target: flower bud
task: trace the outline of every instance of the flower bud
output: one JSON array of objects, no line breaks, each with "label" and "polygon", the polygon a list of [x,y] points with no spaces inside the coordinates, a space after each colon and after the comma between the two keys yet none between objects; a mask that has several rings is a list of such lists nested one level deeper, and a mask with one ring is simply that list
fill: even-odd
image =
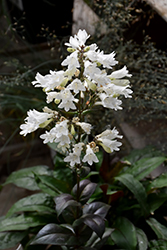
[{"label": "flower bud", "polygon": [[56,99],[54,100],[55,104],[59,104],[60,103],[60,99]]},{"label": "flower bud", "polygon": [[84,50],[84,52],[88,52],[90,50],[90,46],[86,46]]},{"label": "flower bud", "polygon": [[75,49],[73,48],[67,48],[67,51],[71,53],[75,51]]}]

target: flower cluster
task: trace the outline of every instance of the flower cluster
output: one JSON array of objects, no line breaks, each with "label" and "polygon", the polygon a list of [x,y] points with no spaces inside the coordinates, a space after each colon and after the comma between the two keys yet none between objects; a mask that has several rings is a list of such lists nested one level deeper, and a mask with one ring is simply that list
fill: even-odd
[{"label": "flower cluster", "polygon": [[61,65],[67,69],[56,71],[50,71],[45,77],[38,72],[32,84],[36,87],[41,87],[46,94],[46,103],[54,102],[58,111],[52,110],[46,107],[40,112],[33,110],[28,111],[28,116],[25,120],[25,124],[20,125],[21,130],[20,134],[25,135],[32,132],[41,127],[46,129],[45,133],[40,135],[44,143],[57,143],[57,146],[63,150],[66,154],[64,161],[69,163],[71,167],[80,166],[84,163],[91,165],[98,160],[96,154],[98,150],[98,145],[102,146],[106,152],[110,153],[119,150],[121,143],[115,139],[123,137],[118,135],[118,131],[114,128],[113,130],[108,129],[95,137],[92,143],[88,141],[88,136],[91,132],[92,127],[90,123],[85,122],[85,114],[89,111],[96,105],[101,105],[106,108],[117,110],[121,109],[122,101],[118,99],[121,94],[126,98],[131,98],[132,91],[130,87],[128,79],[122,79],[125,77],[131,77],[125,65],[121,70],[111,72],[113,66],[118,63],[115,59],[115,53],[106,54],[98,49],[97,45],[93,44],[86,46],[85,44],[89,36],[85,30],[79,30],[77,34],[69,39],[69,43],[65,43],[70,53],[63,61]]}]

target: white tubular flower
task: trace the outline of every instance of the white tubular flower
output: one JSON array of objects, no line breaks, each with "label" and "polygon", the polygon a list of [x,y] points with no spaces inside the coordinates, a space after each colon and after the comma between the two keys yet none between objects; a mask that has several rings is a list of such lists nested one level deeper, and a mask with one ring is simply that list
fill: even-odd
[{"label": "white tubular flower", "polygon": [[85,30],[79,30],[76,36],[75,34],[73,38],[72,35],[69,40],[69,43],[65,43],[65,45],[71,47],[75,49],[79,49],[78,48],[85,45],[86,40],[90,37]]},{"label": "white tubular flower", "polygon": [[80,155],[73,153],[69,153],[69,155],[68,156],[64,158],[64,162],[70,162],[70,166],[72,167],[76,164],[80,164],[81,163],[80,159]]},{"label": "white tubular flower", "polygon": [[90,134],[91,128],[92,130],[92,125],[88,123],[84,122],[76,122],[76,125],[80,126],[84,131],[85,133]]},{"label": "white tubular flower", "polygon": [[92,165],[94,161],[95,163],[99,162],[98,158],[97,157],[94,153],[92,149],[89,145],[87,145],[86,154],[82,160],[82,162],[88,162],[89,165]]},{"label": "white tubular flower", "polygon": [[67,87],[69,89],[74,91],[74,93],[78,94],[80,90],[81,91],[85,91],[86,89],[82,82],[78,79],[76,79],[70,83]]},{"label": "white tubular flower", "polygon": [[52,92],[48,92],[46,93],[47,97],[46,99],[47,103],[49,103],[53,101],[55,99],[60,99],[61,96],[59,92],[54,91]]},{"label": "white tubular flower", "polygon": [[59,104],[58,108],[64,108],[67,113],[70,109],[76,109],[76,107],[74,103],[72,103],[78,101],[78,99],[75,99],[73,95],[72,94],[69,89],[65,88],[67,89],[65,89],[60,92],[59,93],[59,98],[63,101]]},{"label": "white tubular flower", "polygon": [[88,61],[85,61],[84,65],[85,67],[83,75],[84,74],[87,78],[87,76],[91,78],[92,79],[93,79],[95,74],[99,75],[101,74],[101,70],[97,67],[96,63],[92,63]]},{"label": "white tubular flower", "polygon": [[68,83],[66,82],[68,81],[67,77],[64,76],[64,71],[60,70],[62,71],[50,71],[50,74],[48,74],[44,76],[43,76],[39,73],[37,73],[36,78],[35,76],[36,81],[33,81],[32,84],[36,86],[34,87],[40,87],[44,88],[46,92],[52,90],[53,90],[58,86],[60,86],[62,82]]},{"label": "white tubular flower", "polygon": [[46,122],[49,118],[53,117],[53,114],[49,113],[51,114],[44,112],[40,112],[34,109],[33,110],[29,110],[28,113],[27,111],[28,117],[25,118],[25,124],[22,124],[20,127],[20,128],[22,131],[21,130],[20,134],[26,136],[27,134],[32,132],[38,129],[42,123]]},{"label": "white tubular flower", "polygon": [[113,78],[117,78],[117,79],[125,77],[131,77],[132,75],[127,73],[129,73],[129,71],[128,71],[126,66],[125,65],[122,69],[118,70],[115,71],[111,73],[108,77]]},{"label": "white tubular flower", "polygon": [[57,71],[51,71],[50,69],[50,74],[48,78],[46,90],[45,88],[45,91],[55,90],[54,89],[59,86],[64,82],[66,82],[69,80],[65,77],[64,76],[64,72],[63,70]]},{"label": "white tubular flower", "polygon": [[104,94],[106,93],[101,93],[99,96],[99,97],[101,100],[101,102],[97,102],[96,104],[99,104],[106,108],[108,108],[116,110],[120,110],[123,108],[119,106],[122,104],[122,101],[117,99],[118,98],[115,98],[111,96]]},{"label": "white tubular flower", "polygon": [[83,148],[84,144],[85,143],[82,142],[75,144],[73,150],[73,152],[77,154],[78,152],[80,154]]},{"label": "white tubular flower", "polygon": [[67,57],[61,64],[63,66],[68,66],[68,70],[73,70],[75,67],[75,69],[79,67],[80,67],[80,65],[78,61],[78,53],[79,52],[75,51],[68,56]]},{"label": "white tubular flower", "polygon": [[119,133],[118,132],[114,127],[113,130],[108,129],[103,132],[95,137],[96,142],[104,148],[104,150],[108,153],[112,153],[115,149],[115,151],[119,151],[119,147],[123,144],[122,143],[117,141],[118,140],[113,140],[117,138],[122,138],[122,136],[117,134]]},{"label": "white tubular flower", "polygon": [[68,129],[68,120],[66,120],[68,119],[64,120],[56,124],[55,128],[57,132],[56,135],[57,138],[61,137],[63,135],[67,136],[69,132]]},{"label": "white tubular flower", "polygon": [[104,139],[110,139],[111,140],[117,138],[122,138],[123,136],[122,135],[118,135],[118,133],[119,133],[115,127],[111,130],[112,129],[107,129],[100,134],[95,137],[97,139],[104,138],[102,139],[106,138]]},{"label": "white tubular flower", "polygon": [[89,49],[85,54],[88,58],[90,60],[93,62],[96,62],[97,60],[97,58],[99,51],[96,51],[97,47],[98,48],[96,44],[92,44],[88,47]]},{"label": "white tubular flower", "polygon": [[98,145],[101,145],[107,153],[112,153],[115,149],[115,151],[119,151],[121,149],[117,148],[119,147],[123,144],[120,142],[119,142],[116,140],[110,141],[112,140],[107,139],[103,139],[101,138],[98,143],[100,144]]},{"label": "white tubular flower", "polygon": [[73,149],[73,153],[71,153],[66,157],[64,159],[65,162],[70,162],[70,166],[72,166],[72,167],[76,164],[80,164],[81,162],[80,157],[81,153],[84,143],[79,143],[75,144]]},{"label": "white tubular flower", "polygon": [[46,131],[45,134],[40,135],[40,138],[45,140],[42,142],[45,144],[49,142],[51,143],[56,142],[62,142],[61,145],[65,145],[67,142],[69,145],[70,140],[68,134],[69,133],[68,128],[68,120],[64,120],[61,122],[57,123],[55,127],[53,127],[50,131]]},{"label": "white tubular flower", "polygon": [[35,87],[39,87],[46,88],[47,87],[47,83],[50,75],[48,74],[44,76],[42,75],[38,72],[35,77],[36,81],[33,81],[32,83]]},{"label": "white tubular flower", "polygon": [[133,93],[134,92],[130,89],[127,88],[131,86],[128,85],[124,86],[120,86],[113,84],[109,84],[105,86],[101,89],[104,90],[107,95],[111,96],[115,96],[124,95],[126,99],[127,98],[131,98],[133,96],[129,95]]},{"label": "white tubular flower", "polygon": [[84,74],[85,76],[92,79],[96,82],[97,82],[98,86],[101,87],[99,86],[104,86],[106,84],[110,83],[111,81],[107,76],[106,72],[101,71],[97,66],[96,63],[92,63],[88,61],[85,62],[85,67]]},{"label": "white tubular flower", "polygon": [[61,135],[61,136],[55,139],[54,142],[59,143],[58,145],[59,149],[61,147],[69,147],[70,141],[70,139],[68,135]]},{"label": "white tubular flower", "polygon": [[55,127],[53,128],[49,131],[45,131],[45,134],[41,134],[40,137],[40,138],[44,140],[43,142],[44,144],[49,143],[47,142],[53,143],[56,138],[57,132]]},{"label": "white tubular flower", "polygon": [[104,54],[102,50],[98,55],[97,57],[97,61],[105,67],[111,69],[112,67],[110,66],[113,66],[117,64],[119,62],[115,60],[114,55],[115,57],[115,52],[113,52],[109,54]]}]

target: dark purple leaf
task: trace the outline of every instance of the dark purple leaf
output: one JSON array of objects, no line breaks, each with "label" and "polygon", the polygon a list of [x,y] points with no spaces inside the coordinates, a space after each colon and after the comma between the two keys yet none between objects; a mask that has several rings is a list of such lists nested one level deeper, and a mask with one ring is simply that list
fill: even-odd
[{"label": "dark purple leaf", "polygon": [[63,225],[51,224],[47,224],[49,225],[44,226],[38,233],[37,235],[31,243],[32,245],[37,244],[47,244],[63,246],[68,246],[77,245],[77,239],[73,229],[70,225]]},{"label": "dark purple leaf", "polygon": [[104,217],[106,216],[108,211],[110,208],[110,206],[109,205],[102,202],[92,202],[94,203],[86,204],[83,209],[83,214],[95,214],[101,216],[102,218],[106,218]]}]

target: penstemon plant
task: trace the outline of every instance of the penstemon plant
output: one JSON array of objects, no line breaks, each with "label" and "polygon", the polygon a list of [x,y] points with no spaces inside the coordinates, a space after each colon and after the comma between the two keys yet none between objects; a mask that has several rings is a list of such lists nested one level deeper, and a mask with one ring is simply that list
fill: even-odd
[{"label": "penstemon plant", "polygon": [[[69,53],[67,57],[61,64],[66,70],[52,71],[44,76],[38,72],[32,84],[36,87],[40,87],[46,94],[46,102],[48,105],[44,107],[42,112],[35,110],[29,110],[25,119],[25,123],[20,126],[21,130],[20,134],[24,136],[35,131],[40,128],[45,129],[45,132],[39,136],[45,144],[54,144],[58,150],[61,150],[64,164],[70,168],[71,172],[75,177],[76,182],[70,191],[65,188],[67,184],[64,180],[64,186],[55,178],[54,172],[43,166],[32,169],[32,172],[22,172],[22,177],[29,178],[36,180],[30,184],[32,190],[36,190],[40,189],[47,192],[44,194],[38,193],[31,196],[30,205],[33,203],[37,206],[26,211],[26,214],[17,216],[13,220],[19,219],[18,225],[21,220],[25,222],[19,227],[18,230],[23,230],[18,241],[22,242],[24,249],[32,249],[33,245],[39,245],[42,249],[49,248],[53,246],[57,249],[99,249],[105,242],[111,233],[112,229],[105,227],[105,218],[111,205],[98,201],[89,200],[96,189],[97,184],[90,181],[87,176],[91,176],[91,166],[99,162],[98,155],[99,147],[102,147],[108,154],[118,150],[122,143],[116,140],[123,138],[119,134],[116,128],[110,129],[109,128],[92,138],[91,133],[93,127],[88,121],[87,116],[95,106],[101,105],[105,108],[116,110],[121,110],[122,101],[118,98],[122,95],[126,98],[131,98],[132,90],[130,89],[129,80],[122,78],[131,77],[125,65],[121,70],[112,71],[112,67],[118,63],[115,59],[115,53],[107,54],[99,50],[96,44],[92,44],[88,46],[85,44],[89,36],[85,30],[79,30],[75,37],[70,37],[69,42],[65,44]],[[19,203],[10,210],[9,209],[8,216],[19,211]],[[43,220],[37,216],[36,211],[39,211],[39,203],[44,205],[40,207]],[[15,175],[15,184],[22,186],[17,178]],[[12,227],[3,230],[17,230]],[[30,219],[29,212],[34,212]],[[5,182],[10,184],[10,178]],[[38,197],[38,202],[32,202]],[[24,240],[29,235],[28,241]],[[29,219],[30,223],[26,223]],[[47,205],[49,201],[50,206]]]}]

